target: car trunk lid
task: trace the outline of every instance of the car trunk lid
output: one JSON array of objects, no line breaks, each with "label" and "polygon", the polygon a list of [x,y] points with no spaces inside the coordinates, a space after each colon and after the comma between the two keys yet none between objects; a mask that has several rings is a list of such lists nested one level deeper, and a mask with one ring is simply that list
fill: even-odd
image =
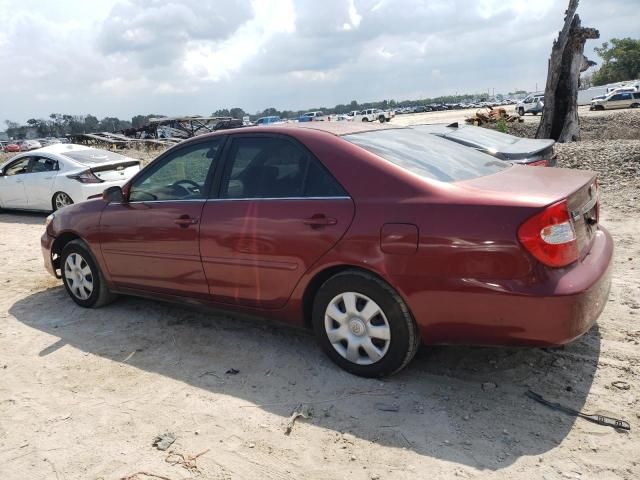
[{"label": "car trunk lid", "polygon": [[117,162],[92,166],[90,170],[95,176],[101,180],[106,182],[122,180],[127,180],[137,173],[140,169],[140,161],[132,160],[131,161]]},{"label": "car trunk lid", "polygon": [[468,193],[469,188],[476,191],[478,196],[506,204],[532,207],[531,212],[544,210],[548,206],[561,201],[566,201],[569,215],[575,232],[578,249],[582,255],[588,250],[593,236],[598,227],[599,215],[599,196],[596,172],[557,168],[552,169],[542,168],[534,168],[517,165],[494,174],[456,183]]}]

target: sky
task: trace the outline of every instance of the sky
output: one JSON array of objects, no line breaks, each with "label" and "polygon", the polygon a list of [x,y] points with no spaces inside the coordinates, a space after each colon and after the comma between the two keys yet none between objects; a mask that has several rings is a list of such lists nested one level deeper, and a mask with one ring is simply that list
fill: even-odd
[{"label": "sky", "polygon": [[[240,107],[252,114],[271,106],[280,110],[328,107],[354,100],[361,102],[389,99],[414,99],[461,93],[504,91],[544,89],[547,62],[553,41],[561,27],[568,0],[218,0],[0,0],[0,122],[48,117],[51,112],[129,119],[135,114],[208,115],[218,109]],[[600,29],[601,40],[587,42],[586,55],[599,62],[592,48],[611,38],[638,37],[640,20],[639,0],[582,0],[578,9],[583,25]]]}]

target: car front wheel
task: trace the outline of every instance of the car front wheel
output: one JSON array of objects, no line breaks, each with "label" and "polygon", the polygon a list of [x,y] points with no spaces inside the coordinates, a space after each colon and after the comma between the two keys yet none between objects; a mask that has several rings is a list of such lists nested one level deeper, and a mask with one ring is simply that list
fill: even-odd
[{"label": "car front wheel", "polygon": [[406,366],[414,356],[419,346],[419,334],[415,323],[405,303],[390,286],[372,274],[356,270],[350,270],[338,274],[332,277],[321,286],[314,299],[312,321],[315,333],[321,346],[327,355],[338,365],[351,373],[366,377],[381,377],[394,374]]},{"label": "car front wheel", "polygon": [[74,240],[67,244],[61,254],[62,277],[66,291],[73,300],[79,305],[86,308],[97,308],[107,304],[115,299],[115,295],[110,292],[102,274],[86,244],[80,240]]},{"label": "car front wheel", "polygon": [[518,112],[520,116],[524,116],[525,114],[524,108],[519,108]]},{"label": "car front wheel", "polygon": [[64,192],[57,192],[52,199],[52,208],[54,212],[66,206],[70,205],[74,203],[70,196]]}]

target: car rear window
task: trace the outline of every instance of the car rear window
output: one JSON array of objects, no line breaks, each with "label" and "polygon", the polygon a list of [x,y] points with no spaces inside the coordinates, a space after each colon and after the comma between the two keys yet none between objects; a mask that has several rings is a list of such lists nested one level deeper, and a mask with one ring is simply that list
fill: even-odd
[{"label": "car rear window", "polygon": [[104,150],[88,148],[88,149],[73,150],[61,152],[61,154],[75,161],[85,165],[94,164],[108,163],[122,161],[128,161],[131,159],[116,153]]},{"label": "car rear window", "polygon": [[[512,145],[519,141],[518,137],[486,128],[467,126],[462,126],[458,128],[454,128],[443,136],[453,138],[478,145],[490,147],[500,147]],[[423,126],[411,127],[419,131],[424,130],[428,132],[427,128]]]},{"label": "car rear window", "polygon": [[408,129],[393,129],[373,131],[343,136],[344,139],[365,149],[419,176],[445,182],[456,182],[493,174],[510,167],[509,163],[498,160],[488,155],[431,135],[426,135],[419,130],[406,128]]}]

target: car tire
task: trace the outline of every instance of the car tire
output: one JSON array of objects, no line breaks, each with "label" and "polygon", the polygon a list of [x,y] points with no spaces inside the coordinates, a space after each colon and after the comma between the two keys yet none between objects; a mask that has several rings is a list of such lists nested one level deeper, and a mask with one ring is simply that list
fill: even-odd
[{"label": "car tire", "polygon": [[522,108],[519,108],[518,113],[520,116],[524,116],[525,114],[524,108],[520,107]]},{"label": "car tire", "polygon": [[74,203],[73,199],[65,192],[59,191],[54,194],[52,198],[52,211],[56,211],[66,206],[70,205]]},{"label": "car tire", "polygon": [[103,275],[89,249],[83,241],[75,240],[68,243],[64,248],[61,254],[61,270],[63,283],[68,294],[78,305],[87,308],[99,308],[115,300],[116,296],[108,288]]},{"label": "car tire", "polygon": [[534,111],[531,113],[535,116],[537,116],[538,112]]},{"label": "car tire", "polygon": [[635,103],[631,105],[630,104],[630,108],[640,108],[640,103]]},{"label": "car tire", "polygon": [[364,117],[362,120],[362,122],[368,122],[369,121],[367,117]]},{"label": "car tire", "polygon": [[598,105],[594,108],[598,111],[604,111],[605,109],[606,108],[602,105]]},{"label": "car tire", "polygon": [[374,275],[358,270],[347,270],[328,279],[319,289],[314,298],[312,314],[312,325],[320,346],[333,362],[348,372],[360,376],[374,378],[391,375],[401,370],[412,360],[418,349],[420,342],[419,332],[409,309],[397,292],[386,283]]},{"label": "car tire", "polygon": [[385,123],[386,120],[384,116],[380,116],[378,119],[380,123]]}]

